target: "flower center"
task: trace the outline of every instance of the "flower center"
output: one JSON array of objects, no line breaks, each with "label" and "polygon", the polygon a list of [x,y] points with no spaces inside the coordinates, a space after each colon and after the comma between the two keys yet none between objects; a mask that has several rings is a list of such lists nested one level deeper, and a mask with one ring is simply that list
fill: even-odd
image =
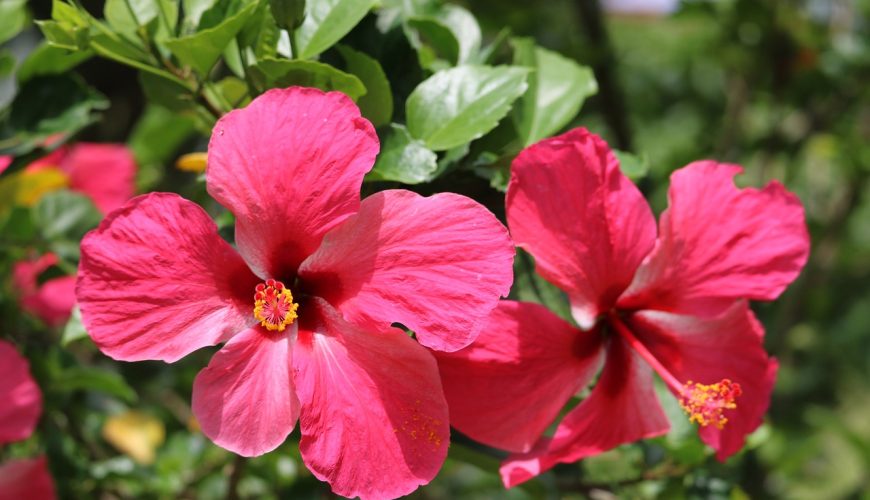
[{"label": "flower center", "polygon": [[742,389],[739,383],[733,382],[727,378],[709,385],[697,383],[690,380],[683,385],[633,334],[625,324],[616,315],[610,315],[610,323],[625,340],[655,371],[670,388],[673,392],[679,395],[679,404],[688,415],[690,422],[694,422],[703,427],[713,424],[719,429],[723,429],[728,420],[723,411],[736,409],[736,398],[742,394]]},{"label": "flower center", "polygon": [[255,289],[253,314],[263,327],[270,331],[283,331],[286,327],[294,322],[297,317],[296,311],[299,305],[294,303],[291,291],[280,281],[270,279],[263,283],[258,284]]},{"label": "flower center", "polygon": [[680,405],[689,415],[689,420],[705,427],[713,423],[719,429],[723,429],[728,420],[722,412],[736,408],[735,400],[743,393],[740,384],[733,382],[729,379],[724,379],[720,382],[708,385],[687,381],[680,396]]}]

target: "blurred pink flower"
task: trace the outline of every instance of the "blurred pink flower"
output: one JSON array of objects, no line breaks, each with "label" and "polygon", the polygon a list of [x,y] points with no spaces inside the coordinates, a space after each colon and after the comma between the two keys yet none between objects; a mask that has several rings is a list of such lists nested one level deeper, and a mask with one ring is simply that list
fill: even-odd
[{"label": "blurred pink flower", "polygon": [[[581,128],[536,144],[522,151],[514,162],[506,202],[509,228],[516,243],[534,256],[538,273],[567,293],[578,329],[537,304],[502,301],[473,345],[456,353],[437,353],[453,426],[476,440],[515,452],[502,467],[502,478],[508,487],[524,482],[559,463],[573,462],[635,440],[667,433],[669,425],[653,389],[652,372],[657,372],[694,422],[700,423],[699,435],[723,460],[741,448],[747,435],[762,424],[778,366],[762,349],[763,329],[748,306],[747,300],[773,300],[795,279],[808,258],[809,244],[801,201],[775,181],[763,189],[737,189],[732,180],[741,167],[701,160],[672,173],[668,209],[662,214],[657,232],[652,211],[637,188],[621,173],[618,162],[603,140]],[[540,437],[571,397],[590,382],[601,368],[601,375],[588,397],[563,418],[552,437]]]},{"label": "blurred pink flower", "polygon": [[136,165],[131,151],[123,144],[106,144],[81,142],[68,146],[62,146],[46,156],[28,165],[25,170],[33,172],[49,168],[57,169],[67,176],[69,189],[83,194],[89,197],[100,211],[105,214],[119,207],[134,195],[135,185]]},{"label": "blurred pink flower", "polygon": [[[136,165],[131,152],[124,145],[109,144],[80,143],[70,146],[64,146],[25,167],[25,174],[54,169],[63,174],[68,188],[88,196],[99,210],[104,214],[119,207],[133,195]],[[13,267],[13,282],[20,296],[22,308],[41,319],[50,326],[59,326],[67,321],[75,302],[74,290],[75,276],[65,276],[51,279],[38,285],[38,276],[51,266],[57,263],[57,255],[49,253],[36,258],[17,262]],[[12,157],[0,157],[0,173],[11,162]]]},{"label": "blurred pink flower", "polygon": [[14,158],[12,156],[4,155],[0,155],[0,174],[2,174],[11,164]]},{"label": "blurred pink flower", "polygon": [[[268,91],[243,109],[229,113],[215,125],[208,150],[207,188],[211,195],[234,214],[236,250],[219,237],[214,222],[201,207],[174,194],[155,193],[135,198],[109,216],[83,240],[77,294],[85,327],[99,348],[113,358],[130,361],[152,359],[173,362],[199,348],[226,342],[194,382],[192,407],[204,433],[218,445],[248,457],[265,453],[279,446],[300,420],[302,459],[317,478],[330,482],[336,494],[382,499],[406,494],[433,479],[445,457],[449,439],[448,414],[434,358],[424,347],[453,351],[469,344],[511,283],[513,249],[505,228],[481,205],[460,195],[440,194],[427,198],[405,190],[384,190],[359,202],[361,183],[380,149],[375,131],[350,99],[339,93],[293,87]],[[395,321],[414,331],[418,342],[393,325]]]},{"label": "blurred pink flower", "polygon": [[[0,399],[3,403],[0,407],[0,445],[28,438],[34,431],[42,410],[42,397],[38,387],[30,374],[27,360],[19,354],[13,345],[0,339]],[[11,460],[0,465],[0,500],[17,500],[25,498],[39,500],[55,498],[53,483],[44,457],[34,459]]]},{"label": "blurred pink flower", "polygon": [[68,319],[75,302],[75,276],[63,276],[49,279],[39,285],[38,276],[57,263],[57,256],[51,252],[37,258],[16,262],[13,267],[13,285],[18,293],[21,306],[24,310],[37,317],[50,326],[58,326],[64,324]]}]

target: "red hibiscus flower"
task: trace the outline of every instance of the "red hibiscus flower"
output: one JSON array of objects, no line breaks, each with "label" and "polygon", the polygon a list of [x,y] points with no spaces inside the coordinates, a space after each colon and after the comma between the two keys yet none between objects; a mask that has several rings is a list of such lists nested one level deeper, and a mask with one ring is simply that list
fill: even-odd
[{"label": "red hibiscus flower", "polygon": [[[16,350],[10,343],[0,340],[0,400],[4,403],[0,405],[0,446],[7,443],[26,439],[33,433],[42,410],[42,398],[38,387],[30,375],[28,362]],[[43,500],[55,498],[54,486],[43,456],[32,460],[25,459],[13,460],[0,464],[0,500],[16,500],[24,498]]]},{"label": "red hibiscus flower", "polygon": [[[716,450],[720,461],[741,449],[746,436],[762,423],[778,366],[762,347],[763,330],[747,304],[747,300],[774,300],[797,275],[807,259],[809,244],[801,202],[775,181],[762,189],[737,189],[732,180],[741,167],[707,161],[693,163],[672,174],[668,208],[661,216],[657,233],[653,214],[638,189],[620,172],[618,162],[603,140],[581,128],[526,148],[515,160],[506,202],[509,228],[516,243],[535,257],[538,273],[567,293],[578,329],[537,304],[503,301],[494,312],[476,342],[461,352],[437,355],[453,426],[479,441],[515,452],[502,467],[502,478],[508,487],[525,481],[560,463],[572,462],[636,440],[666,433],[669,425],[653,390],[652,372],[660,376],[699,428],[701,439]],[[589,396],[563,418],[552,437],[540,437],[568,400],[600,371],[600,377]]]},{"label": "red hibiscus flower", "polygon": [[[220,446],[246,456],[264,454],[281,444],[299,419],[302,457],[309,469],[341,495],[377,498],[403,495],[432,479],[444,461],[449,439],[448,414],[434,358],[424,347],[448,351],[463,348],[475,339],[487,316],[511,286],[513,249],[505,228],[480,204],[459,195],[441,194],[426,198],[404,190],[383,191],[360,201],[359,194],[364,174],[370,169],[380,148],[373,128],[346,95],[291,87],[268,91],[245,108],[227,114],[214,127],[208,153],[207,186],[210,194],[235,215],[235,249],[219,237],[215,225],[202,208],[171,193],[154,193],[133,199],[84,238],[76,293],[84,324],[96,344],[111,357],[129,361],[154,359],[172,362],[197,349],[225,342],[193,384],[192,408],[205,434]],[[400,323],[415,332],[416,341],[391,324]]]}]

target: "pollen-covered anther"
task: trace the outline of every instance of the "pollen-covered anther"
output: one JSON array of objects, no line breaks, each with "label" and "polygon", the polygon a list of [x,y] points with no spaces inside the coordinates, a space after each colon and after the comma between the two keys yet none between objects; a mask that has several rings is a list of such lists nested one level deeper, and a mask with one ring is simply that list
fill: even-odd
[{"label": "pollen-covered anther", "polygon": [[719,429],[723,429],[728,420],[724,413],[725,410],[732,410],[737,407],[736,400],[742,393],[741,385],[733,382],[729,379],[724,379],[717,383],[707,385],[689,381],[684,385],[680,399],[680,405],[689,415],[689,420],[705,427],[712,424]]},{"label": "pollen-covered anther", "polygon": [[255,287],[253,315],[268,331],[282,331],[294,322],[297,317],[298,304],[294,303],[291,291],[280,281],[270,279],[263,283],[259,284]]}]

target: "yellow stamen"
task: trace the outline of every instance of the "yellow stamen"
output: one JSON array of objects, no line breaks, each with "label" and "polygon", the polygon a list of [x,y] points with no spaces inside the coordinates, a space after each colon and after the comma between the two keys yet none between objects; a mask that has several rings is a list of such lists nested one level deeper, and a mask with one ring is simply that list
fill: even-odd
[{"label": "yellow stamen", "polygon": [[298,304],[294,303],[291,291],[279,281],[270,279],[256,286],[254,298],[255,298],[253,313],[255,318],[260,321],[260,325],[271,331],[282,331],[294,322],[297,317]]},{"label": "yellow stamen", "polygon": [[705,427],[714,423],[718,429],[723,429],[728,420],[724,414],[724,410],[732,410],[737,408],[735,400],[743,393],[740,384],[733,382],[729,379],[724,379],[719,382],[709,385],[701,384],[690,381],[685,385],[680,398],[680,405],[689,415],[689,420]]}]

